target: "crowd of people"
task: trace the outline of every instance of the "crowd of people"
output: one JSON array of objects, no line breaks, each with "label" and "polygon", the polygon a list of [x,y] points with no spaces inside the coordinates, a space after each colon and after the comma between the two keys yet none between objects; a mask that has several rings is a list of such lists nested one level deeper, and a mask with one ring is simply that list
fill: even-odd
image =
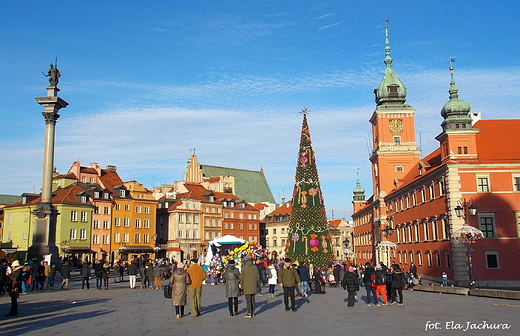
[{"label": "crowd of people", "polygon": [[[72,271],[77,269],[81,283],[81,290],[90,289],[90,279],[95,278],[96,290],[108,290],[111,277],[116,282],[123,282],[127,275],[130,289],[138,288],[137,279],[141,289],[163,289],[163,280],[167,279],[171,289],[172,305],[175,310],[175,318],[181,318],[184,314],[184,309],[189,299],[192,317],[200,316],[203,284],[215,284],[224,283],[230,316],[238,316],[238,298],[244,294],[247,311],[244,317],[250,318],[255,316],[255,295],[264,296],[262,288],[267,287],[269,298],[274,300],[276,287],[280,286],[283,292],[283,303],[286,311],[297,311],[296,298],[304,299],[311,294],[326,294],[326,287],[341,287],[348,292],[347,307],[354,307],[360,287],[366,287],[366,305],[403,305],[403,290],[420,283],[420,277],[417,273],[417,268],[412,263],[409,272],[405,272],[397,263],[388,267],[382,263],[375,266],[368,262],[364,265],[354,265],[350,263],[337,263],[325,269],[321,269],[286,258],[279,262],[261,258],[254,259],[247,255],[237,263],[231,258],[217,276],[201,266],[197,260],[182,262],[156,260],[142,256],[129,261],[123,260],[117,261],[112,264],[107,261],[97,260],[92,264],[78,262],[70,257],[64,259],[58,272],[61,276],[61,289],[68,290]],[[55,265],[33,259],[21,265],[18,259],[9,264],[4,259],[0,264],[0,283],[1,295],[8,293],[11,298],[11,309],[6,316],[14,316],[18,314],[17,300],[20,294],[26,294],[29,289],[42,290],[54,287],[57,270]]]}]

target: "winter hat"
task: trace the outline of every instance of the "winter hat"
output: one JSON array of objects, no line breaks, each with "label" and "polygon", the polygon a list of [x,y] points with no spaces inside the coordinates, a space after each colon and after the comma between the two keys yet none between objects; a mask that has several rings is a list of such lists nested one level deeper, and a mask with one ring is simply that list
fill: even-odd
[{"label": "winter hat", "polygon": [[177,268],[181,269],[184,268],[185,264],[184,266],[184,263],[180,262],[177,264]]},{"label": "winter hat", "polygon": [[11,265],[12,267],[16,267],[20,266],[20,264],[18,260],[14,260],[16,261],[13,261]]},{"label": "winter hat", "polygon": [[351,265],[348,270],[350,272],[354,272],[354,269]]}]

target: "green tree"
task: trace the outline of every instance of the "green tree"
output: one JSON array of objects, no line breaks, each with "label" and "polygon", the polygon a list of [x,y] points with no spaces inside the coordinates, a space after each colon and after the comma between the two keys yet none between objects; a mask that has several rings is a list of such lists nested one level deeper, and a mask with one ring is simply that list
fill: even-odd
[{"label": "green tree", "polygon": [[289,228],[289,243],[286,251],[286,255],[295,261],[297,260],[301,263],[312,264],[316,267],[323,268],[333,261],[334,257],[331,244],[331,238],[328,225],[322,192],[320,185],[315,157],[312,145],[307,119],[308,110],[302,108],[303,120],[300,143],[296,168],[295,183],[292,198],[292,210]]}]

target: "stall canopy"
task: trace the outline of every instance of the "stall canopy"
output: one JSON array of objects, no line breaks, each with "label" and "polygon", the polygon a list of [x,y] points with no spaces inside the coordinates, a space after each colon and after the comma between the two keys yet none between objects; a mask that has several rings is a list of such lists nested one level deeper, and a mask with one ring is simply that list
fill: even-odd
[{"label": "stall canopy", "polygon": [[230,235],[224,235],[226,236],[216,238],[209,242],[210,245],[213,245],[218,247],[222,245],[233,244],[243,244],[247,241],[246,240]]},{"label": "stall canopy", "polygon": [[144,245],[127,245],[119,247],[120,252],[125,253],[131,253],[131,252],[135,253],[154,252],[154,251],[153,247]]},{"label": "stall canopy", "polygon": [[230,235],[226,235],[222,237],[218,237],[214,239],[208,243],[208,249],[207,254],[205,258],[204,265],[209,265],[214,255],[218,253],[217,247],[222,247],[220,246],[225,245],[231,249],[235,247],[232,245],[239,246],[245,244],[246,240]]}]

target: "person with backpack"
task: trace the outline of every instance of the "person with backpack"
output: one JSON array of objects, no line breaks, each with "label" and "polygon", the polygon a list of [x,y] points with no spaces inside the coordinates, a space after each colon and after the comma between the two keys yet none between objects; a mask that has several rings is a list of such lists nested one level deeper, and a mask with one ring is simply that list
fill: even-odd
[{"label": "person with backpack", "polygon": [[[375,289],[375,298],[377,303],[376,304],[377,306],[384,305],[388,305],[388,301],[386,287],[386,273],[383,269],[382,266],[378,265],[375,269],[375,273],[373,274]],[[379,295],[381,294],[383,299],[383,303],[381,305],[379,302]]]}]

